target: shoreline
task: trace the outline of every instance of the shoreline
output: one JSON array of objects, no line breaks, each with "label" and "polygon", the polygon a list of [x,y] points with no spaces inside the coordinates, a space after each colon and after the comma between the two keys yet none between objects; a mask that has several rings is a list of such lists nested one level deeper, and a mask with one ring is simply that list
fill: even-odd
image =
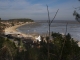
[{"label": "shoreline", "polygon": [[[35,35],[35,33],[33,34],[29,34],[29,35],[19,31],[16,29],[24,25],[29,24],[36,23],[34,22],[30,22],[28,23],[28,22],[20,25],[16,25],[11,27],[5,28],[5,35],[10,34],[18,34],[16,35],[20,34],[22,37],[27,38],[25,37],[30,37],[34,38],[37,37],[33,35]],[[80,48],[80,41],[77,42],[79,43],[77,43]]]},{"label": "shoreline", "polygon": [[[24,25],[34,23],[36,22],[28,22],[20,25],[16,25],[8,28],[5,28],[4,32],[5,30],[5,35],[10,34],[19,34],[23,36],[21,37],[28,37],[28,35],[24,33],[18,31],[17,28],[18,28]],[[29,36],[32,37],[32,35]]]}]

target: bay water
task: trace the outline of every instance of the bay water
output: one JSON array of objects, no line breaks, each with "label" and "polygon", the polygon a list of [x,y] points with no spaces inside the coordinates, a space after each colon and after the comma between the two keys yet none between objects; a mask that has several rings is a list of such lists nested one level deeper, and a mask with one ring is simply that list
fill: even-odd
[{"label": "bay water", "polygon": [[[70,33],[72,38],[76,39],[76,40],[80,41],[80,24],[78,23],[69,23],[68,21],[68,25],[67,22],[65,23],[61,22],[55,22],[53,23],[52,23],[50,27],[51,31],[51,32],[55,32],[58,33],[58,32],[62,34],[65,34],[66,30],[66,26],[67,23],[67,29],[67,33]],[[49,30],[48,23],[46,22],[35,22],[37,23],[27,24],[18,28],[18,32],[19,31],[26,34],[29,34],[32,33],[30,34],[34,33],[43,34],[48,33],[48,28]]]}]

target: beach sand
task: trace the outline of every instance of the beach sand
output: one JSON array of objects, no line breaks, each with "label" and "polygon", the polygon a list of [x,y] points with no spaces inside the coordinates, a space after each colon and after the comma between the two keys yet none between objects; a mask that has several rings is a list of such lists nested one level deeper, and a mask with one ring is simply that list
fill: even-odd
[{"label": "beach sand", "polygon": [[[5,32],[6,36],[8,34],[20,34],[24,37],[28,37],[29,36],[27,34],[22,33],[18,31],[17,32],[17,28],[27,24],[31,24],[29,23],[23,23],[25,24],[17,25],[7,28],[5,28]],[[33,36],[29,35],[31,37]]]},{"label": "beach sand", "polygon": [[[31,24],[29,23],[23,23],[25,24],[17,25],[7,28],[5,28],[5,34],[19,34],[23,36],[21,37],[30,37],[35,38],[35,36],[33,36],[37,34],[30,34],[30,35],[22,33],[18,31],[17,32],[17,28],[27,24]],[[78,45],[80,48],[80,42],[79,40]],[[36,37],[37,37],[37,36],[36,35]]]}]

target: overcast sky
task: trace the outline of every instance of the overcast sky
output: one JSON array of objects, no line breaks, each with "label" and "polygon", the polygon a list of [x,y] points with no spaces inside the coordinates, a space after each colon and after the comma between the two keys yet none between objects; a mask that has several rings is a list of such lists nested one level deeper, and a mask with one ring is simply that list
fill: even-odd
[{"label": "overcast sky", "polygon": [[74,7],[76,7],[80,6],[80,2],[77,0],[0,0],[0,15],[1,19],[6,19],[21,18],[30,18],[34,20],[45,20],[49,18],[47,18],[47,14],[46,3],[49,7],[50,15],[51,20],[58,9],[59,9],[59,11],[55,19],[56,20],[75,20],[75,17],[73,15],[74,9],[75,11]]}]

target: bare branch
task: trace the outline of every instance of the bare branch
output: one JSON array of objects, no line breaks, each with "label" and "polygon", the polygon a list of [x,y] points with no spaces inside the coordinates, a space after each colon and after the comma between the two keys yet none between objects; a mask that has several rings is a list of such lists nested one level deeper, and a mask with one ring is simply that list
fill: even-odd
[{"label": "bare branch", "polygon": [[60,9],[58,9],[54,17],[50,23],[51,24],[55,18],[59,10]]},{"label": "bare branch", "polygon": [[45,6],[47,6],[48,18],[48,22],[49,26],[48,24],[49,30],[49,39],[47,41],[48,47],[47,45],[48,53],[48,60],[49,60],[50,56],[49,51],[50,53],[49,48],[49,44],[50,40],[49,42],[50,38],[50,27],[51,23],[53,20],[54,20],[57,14],[59,9],[57,11],[53,19],[52,20],[52,21],[51,21],[50,22],[50,17],[48,7],[48,5]]},{"label": "bare branch", "polygon": [[50,33],[50,18],[49,14],[48,5],[46,5],[47,7],[48,17],[49,23],[48,21],[49,26],[48,24],[49,28],[49,39],[47,41],[48,47],[47,45],[48,53],[48,60],[49,60],[50,55],[49,54],[49,45]]},{"label": "bare branch", "polygon": [[50,23],[50,17],[48,7],[48,5],[46,5],[47,6],[48,18],[49,21],[47,22]]}]

